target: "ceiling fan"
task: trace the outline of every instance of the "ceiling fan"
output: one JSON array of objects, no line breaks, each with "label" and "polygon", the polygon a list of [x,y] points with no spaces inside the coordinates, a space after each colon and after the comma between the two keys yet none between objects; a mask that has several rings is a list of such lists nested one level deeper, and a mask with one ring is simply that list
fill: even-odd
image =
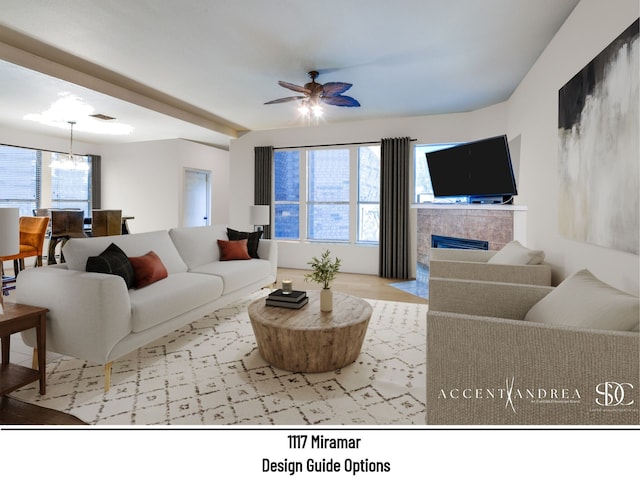
[{"label": "ceiling fan", "polygon": [[348,107],[359,107],[360,103],[354,98],[342,94],[353,86],[352,84],[341,82],[329,82],[321,85],[314,80],[319,76],[319,72],[314,70],[308,73],[311,81],[302,86],[282,81],[277,82],[279,85],[304,95],[299,95],[281,98],[264,103],[266,104],[274,104],[300,100],[303,106],[309,108],[320,107],[320,102],[335,106]]}]

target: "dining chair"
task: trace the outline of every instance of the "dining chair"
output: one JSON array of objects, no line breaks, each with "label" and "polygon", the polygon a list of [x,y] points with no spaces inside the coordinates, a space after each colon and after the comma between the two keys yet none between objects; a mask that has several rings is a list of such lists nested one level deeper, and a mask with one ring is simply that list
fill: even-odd
[{"label": "dining chair", "polygon": [[31,257],[36,257],[35,266],[42,266],[42,259],[44,242],[49,222],[49,217],[43,216],[37,216],[33,217],[25,216],[19,217],[20,251],[13,255],[0,258],[1,262],[13,260],[14,266],[14,276],[17,276],[19,271],[24,270],[25,266],[24,259]]},{"label": "dining chair", "polygon": [[122,235],[122,210],[94,209],[96,210],[92,210],[92,217],[91,228],[92,236],[103,236]]},{"label": "dining chair", "polygon": [[[67,240],[71,238],[82,238],[87,236],[84,230],[84,211],[80,210],[59,210],[51,209],[51,236],[49,246],[47,264],[56,264],[55,252],[58,244],[62,247]],[[64,257],[61,249],[60,256],[60,261],[64,264]]]}]

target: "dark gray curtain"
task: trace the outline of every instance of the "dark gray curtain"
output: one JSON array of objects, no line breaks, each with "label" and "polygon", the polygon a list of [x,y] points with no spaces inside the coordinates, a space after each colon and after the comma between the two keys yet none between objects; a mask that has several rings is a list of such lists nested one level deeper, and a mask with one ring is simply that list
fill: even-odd
[{"label": "dark gray curtain", "polygon": [[[93,209],[101,209],[101,156],[97,155],[89,155],[91,166],[91,203]],[[85,212],[85,216],[91,217],[91,212]]]},{"label": "dark gray curtain", "polygon": [[392,278],[405,279],[409,278],[409,201],[410,193],[409,189],[410,155],[410,137],[403,138],[389,138],[381,140],[380,199],[380,231],[379,254],[379,277]]},{"label": "dark gray curtain", "polygon": [[[254,184],[254,205],[271,205],[272,197],[271,184],[272,186],[272,180],[273,146],[258,146],[254,148],[255,153]],[[271,238],[271,223],[264,226],[263,238]]]}]

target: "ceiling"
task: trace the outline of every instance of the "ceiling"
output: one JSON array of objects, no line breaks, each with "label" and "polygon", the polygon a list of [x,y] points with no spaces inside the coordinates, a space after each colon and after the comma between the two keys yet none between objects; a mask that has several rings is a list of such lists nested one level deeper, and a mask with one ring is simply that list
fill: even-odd
[{"label": "ceiling", "polygon": [[354,84],[347,93],[361,102],[361,108],[325,107],[324,123],[471,111],[507,100],[580,0],[324,0],[320,3],[291,0],[108,0],[75,1],[71,0],[0,0],[0,124],[62,137],[69,131],[23,119],[26,114],[44,112],[64,91],[81,99],[99,112],[135,128],[128,136],[100,135],[75,131],[75,139],[103,143],[185,138],[227,148],[230,140],[246,131],[303,126],[293,103],[263,105],[267,101],[296,94],[277,85],[278,79],[303,86],[311,69],[321,72],[317,82],[341,81]]}]

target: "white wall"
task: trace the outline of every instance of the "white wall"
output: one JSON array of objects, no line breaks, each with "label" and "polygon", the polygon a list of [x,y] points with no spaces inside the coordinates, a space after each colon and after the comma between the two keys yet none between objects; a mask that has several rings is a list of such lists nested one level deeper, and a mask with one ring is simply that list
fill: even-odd
[{"label": "white wall", "polygon": [[603,2],[599,0],[582,0],[516,90],[508,102],[508,134],[510,138],[521,135],[519,203],[528,205],[528,245],[545,250],[547,259],[553,265],[555,283],[578,270],[584,268],[590,269],[596,276],[621,289],[637,295],[639,291],[639,256],[565,239],[558,234],[558,156],[557,152],[558,132],[558,90],[639,17],[639,5],[637,0],[617,0],[613,2]]},{"label": "white wall", "polygon": [[[2,144],[58,152],[68,152],[69,148],[69,137],[56,137],[33,133],[16,129],[6,126],[0,125],[0,144]],[[79,142],[74,137],[74,153],[83,154],[90,154],[95,153],[100,148],[98,145],[84,142]],[[70,134],[67,131],[66,135]]]},{"label": "white wall", "polygon": [[[231,223],[240,228],[249,228],[249,207],[253,202],[254,147],[270,145],[276,147],[323,144],[378,141],[382,138],[408,136],[415,139],[417,144],[465,141],[506,133],[506,105],[500,104],[489,108],[470,113],[385,119],[308,127],[252,132],[232,142],[230,147],[231,163]],[[279,266],[308,269],[306,262],[326,247],[343,260],[343,272],[378,274],[378,248],[370,246],[344,245],[280,241],[279,246]],[[411,264],[415,270],[416,211],[411,209],[411,220],[412,227]]]},{"label": "white wall", "polygon": [[183,180],[185,167],[211,171],[212,188],[211,211],[211,223],[229,223],[229,152],[220,149],[179,139],[168,140],[125,144],[103,145],[100,152],[102,156],[102,208],[122,209],[124,215],[136,217],[128,223],[132,233],[166,229],[181,225],[183,194]]}]

